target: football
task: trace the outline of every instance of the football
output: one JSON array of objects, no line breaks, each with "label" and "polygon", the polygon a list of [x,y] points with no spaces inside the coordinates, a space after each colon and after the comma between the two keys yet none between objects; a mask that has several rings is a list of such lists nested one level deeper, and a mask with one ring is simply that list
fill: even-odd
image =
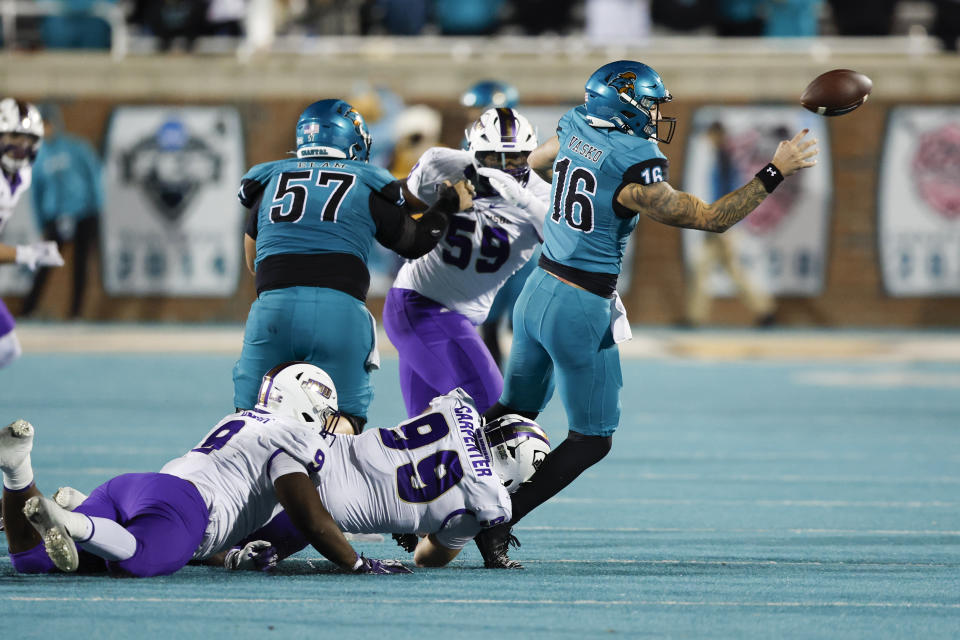
[{"label": "football", "polygon": [[801,105],[810,111],[825,116],[839,116],[850,112],[857,108],[866,101],[873,86],[872,80],[864,74],[848,69],[836,69],[824,73],[818,76],[807,85],[800,98]]}]

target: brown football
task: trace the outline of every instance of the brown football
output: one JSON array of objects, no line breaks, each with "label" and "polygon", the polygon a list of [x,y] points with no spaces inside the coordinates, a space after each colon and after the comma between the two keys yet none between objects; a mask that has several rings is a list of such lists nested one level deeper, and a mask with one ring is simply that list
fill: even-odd
[{"label": "brown football", "polygon": [[818,76],[807,85],[800,98],[801,105],[810,111],[825,116],[838,116],[851,112],[866,101],[873,86],[872,80],[864,74],[848,69],[835,69],[824,73]]}]

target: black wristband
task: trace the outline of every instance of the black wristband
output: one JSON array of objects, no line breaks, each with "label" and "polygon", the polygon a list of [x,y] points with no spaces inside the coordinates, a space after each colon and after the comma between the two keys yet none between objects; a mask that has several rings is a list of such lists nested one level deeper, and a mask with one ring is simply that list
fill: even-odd
[{"label": "black wristband", "polygon": [[777,186],[784,180],[784,177],[777,167],[771,163],[768,163],[765,167],[760,170],[756,175],[763,185],[767,193],[772,193]]}]

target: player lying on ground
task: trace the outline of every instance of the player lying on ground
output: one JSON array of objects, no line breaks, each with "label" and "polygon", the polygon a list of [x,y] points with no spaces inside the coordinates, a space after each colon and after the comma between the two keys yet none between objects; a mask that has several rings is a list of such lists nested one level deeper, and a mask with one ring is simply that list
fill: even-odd
[{"label": "player lying on ground", "polygon": [[[335,457],[335,438],[321,429],[336,409],[329,401],[334,392],[328,375],[314,366],[297,363],[296,383],[285,387],[284,393],[300,397],[296,402],[302,413],[300,421],[263,410],[235,413],[222,419],[198,446],[168,463],[157,473],[123,474],[96,488],[75,511],[67,511],[36,489],[30,457],[35,429],[22,419],[0,429],[0,467],[4,483],[2,506],[11,561],[19,573],[72,572],[80,569],[141,577],[172,574],[193,559],[200,560],[224,550],[266,524],[280,504],[302,536],[324,556],[345,571],[360,573],[409,573],[400,563],[363,558],[354,551],[325,507],[314,485],[319,475],[329,472],[326,461]],[[261,393],[269,396],[273,379],[265,381]]]},{"label": "player lying on ground", "polygon": [[[393,428],[370,429],[357,436],[331,434],[339,417],[329,413],[325,438],[329,441],[322,468],[315,477],[320,500],[341,529],[353,533],[389,532],[422,535],[403,537],[418,566],[443,566],[452,560],[482,529],[510,519],[510,501],[508,493],[530,477],[549,450],[547,436],[534,422],[515,416],[506,416],[481,428],[481,420],[470,397],[459,389],[433,400],[426,412]],[[280,512],[267,526],[238,543],[234,549],[213,558],[208,564],[222,563],[229,568],[267,568],[310,544],[290,513]],[[295,393],[297,365],[266,376],[256,411],[298,417],[303,411],[302,396]],[[57,497],[69,509],[85,497],[73,490],[59,490]],[[328,402],[336,402],[336,393],[327,379],[332,392]]]}]

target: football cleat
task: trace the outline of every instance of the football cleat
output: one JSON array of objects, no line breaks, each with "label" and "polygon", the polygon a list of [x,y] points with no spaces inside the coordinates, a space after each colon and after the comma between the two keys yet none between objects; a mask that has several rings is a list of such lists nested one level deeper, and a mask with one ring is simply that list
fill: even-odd
[{"label": "football cleat", "polygon": [[87,495],[71,487],[60,487],[51,497],[54,502],[61,507],[67,510],[72,511],[82,504],[87,499]]},{"label": "football cleat", "polygon": [[79,565],[79,554],[75,543],[64,524],[62,516],[65,512],[61,507],[52,501],[41,496],[35,496],[27,500],[23,508],[23,513],[34,528],[40,535],[44,543],[46,552],[57,568],[64,572],[75,572]]},{"label": "football cleat", "polygon": [[34,434],[34,428],[30,423],[22,419],[18,419],[0,430],[0,470],[8,471],[17,468],[31,452]]},{"label": "football cleat", "polygon": [[512,534],[512,530],[508,525],[502,524],[483,530],[475,538],[475,542],[482,556],[485,568],[502,569],[524,569],[523,565],[519,562],[509,558],[508,552],[511,545],[517,548],[521,546],[520,541]]}]

